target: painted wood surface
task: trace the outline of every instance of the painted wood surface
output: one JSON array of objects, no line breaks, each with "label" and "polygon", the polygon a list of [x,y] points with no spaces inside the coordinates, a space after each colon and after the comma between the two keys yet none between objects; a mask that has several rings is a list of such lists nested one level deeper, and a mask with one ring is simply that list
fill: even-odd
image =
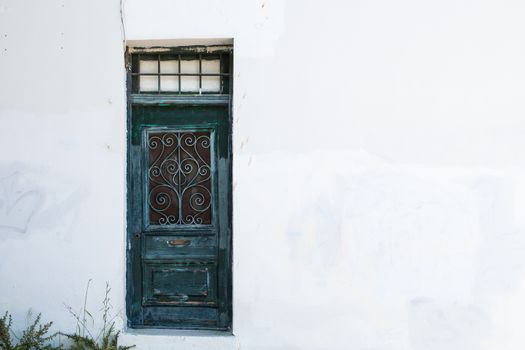
[{"label": "painted wood surface", "polygon": [[[134,104],[130,110],[130,118],[128,140],[129,151],[128,166],[128,236],[127,311],[130,328],[153,327],[231,330],[231,132],[228,106],[200,106],[194,100],[191,105],[144,105]],[[160,221],[150,222],[152,206],[150,188],[152,182],[150,153],[151,135],[165,137],[172,136],[182,143],[189,141],[183,136],[209,137],[211,151],[208,155],[211,175],[207,182],[211,195],[211,209],[206,212],[206,220],[174,221]],[[171,147],[160,161],[171,162],[183,161],[171,170],[182,169],[187,159],[174,157],[175,148]],[[157,158],[161,153],[155,152]]]}]

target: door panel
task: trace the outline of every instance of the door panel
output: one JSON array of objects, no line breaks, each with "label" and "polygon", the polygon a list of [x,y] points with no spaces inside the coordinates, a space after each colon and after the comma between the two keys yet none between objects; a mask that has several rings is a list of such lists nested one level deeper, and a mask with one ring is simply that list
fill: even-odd
[{"label": "door panel", "polygon": [[149,305],[203,306],[217,306],[216,283],[217,283],[216,264],[204,261],[200,263],[194,261],[189,262],[165,263],[160,262],[154,263],[148,263],[145,265],[144,296],[143,305]]},{"label": "door panel", "polygon": [[197,236],[193,237],[183,236],[161,235],[157,235],[153,236],[144,236],[144,246],[143,250],[145,259],[160,259],[174,257],[185,257],[189,256],[202,257],[215,257],[217,244],[218,244],[216,236]]},{"label": "door panel", "polygon": [[128,318],[130,327],[157,327],[227,329],[231,327],[231,139],[228,108],[219,106],[133,106],[129,141],[128,186]]}]

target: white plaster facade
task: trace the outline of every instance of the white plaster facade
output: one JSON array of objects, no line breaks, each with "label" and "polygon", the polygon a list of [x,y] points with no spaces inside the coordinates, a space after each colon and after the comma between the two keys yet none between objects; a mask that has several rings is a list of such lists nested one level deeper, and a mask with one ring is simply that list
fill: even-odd
[{"label": "white plaster facade", "polygon": [[107,280],[112,284],[114,307],[125,310],[125,223],[126,101],[123,40],[149,40],[233,38],[235,67],[234,116],[234,336],[193,332],[125,332],[122,341],[142,349],[264,349],[435,350],[523,349],[525,340],[525,2],[516,0],[368,1],[246,1],[91,0],[0,0],[0,311],[10,309],[22,328],[24,313],[31,307],[64,331],[74,326],[62,303],[81,307],[86,280],[93,278],[89,307],[96,311]]}]

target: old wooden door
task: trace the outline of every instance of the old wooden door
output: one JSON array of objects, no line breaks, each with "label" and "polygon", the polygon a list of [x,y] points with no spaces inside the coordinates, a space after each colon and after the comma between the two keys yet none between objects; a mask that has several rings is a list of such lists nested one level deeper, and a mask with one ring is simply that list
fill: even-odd
[{"label": "old wooden door", "polygon": [[129,325],[133,327],[159,327],[213,329],[231,329],[231,136],[228,106],[172,105],[132,105],[128,147],[128,289],[127,306]]}]

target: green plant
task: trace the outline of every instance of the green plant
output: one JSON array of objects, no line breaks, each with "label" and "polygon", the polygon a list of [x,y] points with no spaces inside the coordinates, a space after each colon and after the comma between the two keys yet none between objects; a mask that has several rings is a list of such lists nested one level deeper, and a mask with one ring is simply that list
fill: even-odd
[{"label": "green plant", "polygon": [[112,306],[109,297],[111,289],[107,282],[106,287],[105,294],[100,311],[102,312],[102,329],[97,333],[91,331],[88,322],[88,318],[94,325],[94,320],[92,315],[87,309],[87,298],[91,280],[89,280],[86,289],[84,300],[84,306],[79,312],[75,312],[70,306],[66,305],[67,310],[75,319],[77,323],[76,331],[74,334],[60,333],[71,341],[69,350],[129,350],[135,346],[122,346],[118,345],[118,340],[120,332],[115,330],[115,320],[116,316],[111,315]]},{"label": "green plant", "polygon": [[[12,321],[12,317],[7,311],[1,319],[0,317],[0,350],[57,350],[62,349],[62,345],[56,346],[52,344],[52,340],[58,335],[57,333],[49,334],[52,322],[41,324],[41,314],[39,313],[31,324],[22,333],[20,337],[18,337],[11,331]],[[30,319],[32,315],[29,311],[28,315]]]}]

